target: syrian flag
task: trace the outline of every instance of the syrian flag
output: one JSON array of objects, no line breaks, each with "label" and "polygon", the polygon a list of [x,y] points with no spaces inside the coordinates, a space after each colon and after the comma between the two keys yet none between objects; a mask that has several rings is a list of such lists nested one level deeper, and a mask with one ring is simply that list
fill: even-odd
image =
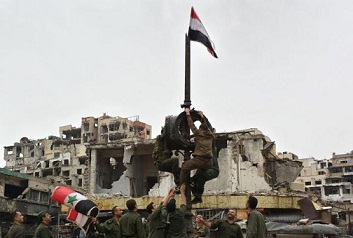
[{"label": "syrian flag", "polygon": [[86,197],[70,188],[63,186],[57,186],[54,190],[53,194],[52,195],[52,199],[56,201],[61,204],[68,206],[70,208],[75,210],[83,215],[96,217],[98,215],[99,211],[95,203],[94,203]]},{"label": "syrian flag", "polygon": [[191,15],[189,27],[188,36],[190,40],[199,42],[206,46],[209,52],[216,58],[218,58],[218,57],[214,50],[214,46],[212,41],[211,41],[209,36],[207,32],[200,19],[194,10],[193,6],[191,9]]},{"label": "syrian flag", "polygon": [[91,220],[88,216],[82,214],[72,209],[69,209],[68,212],[67,216],[67,220],[73,222],[85,232],[85,234],[87,234],[89,227],[92,221]]}]

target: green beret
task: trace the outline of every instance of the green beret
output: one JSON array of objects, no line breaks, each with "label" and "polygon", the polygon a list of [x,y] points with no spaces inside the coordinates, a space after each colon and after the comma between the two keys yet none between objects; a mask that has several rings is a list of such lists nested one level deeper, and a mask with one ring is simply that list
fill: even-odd
[{"label": "green beret", "polygon": [[42,217],[46,215],[45,214],[48,212],[46,211],[42,210],[44,211],[39,212],[37,216],[37,220],[38,224],[42,222]]}]

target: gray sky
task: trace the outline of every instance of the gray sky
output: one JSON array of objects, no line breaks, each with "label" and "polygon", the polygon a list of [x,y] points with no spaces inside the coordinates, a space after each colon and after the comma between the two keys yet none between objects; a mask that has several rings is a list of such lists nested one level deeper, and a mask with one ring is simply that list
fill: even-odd
[{"label": "gray sky", "polygon": [[[105,112],[112,116],[126,117],[139,115],[140,120],[153,126],[153,138],[158,134],[166,115],[179,115],[184,98],[184,39],[189,23],[191,5],[195,8],[216,47],[219,59],[214,59],[201,43],[191,42],[191,94],[192,106],[204,112],[218,132],[239,130],[254,127],[258,128],[276,142],[278,151],[290,151],[301,157],[330,158],[332,152],[345,153],[352,150],[353,112],[350,107],[353,84],[353,30],[353,1],[310,0],[272,0],[263,1],[253,0],[205,0],[199,1],[161,0],[148,1],[134,0],[30,0],[0,0],[0,113],[0,147],[9,146],[24,136],[33,140],[59,134],[58,127],[70,124],[79,128],[82,117],[92,116],[99,117]],[[5,165],[1,155],[1,166]]]}]

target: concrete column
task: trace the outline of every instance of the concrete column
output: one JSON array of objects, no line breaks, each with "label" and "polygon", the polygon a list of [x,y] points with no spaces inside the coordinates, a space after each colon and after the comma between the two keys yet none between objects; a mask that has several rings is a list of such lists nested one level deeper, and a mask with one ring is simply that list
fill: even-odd
[{"label": "concrete column", "polygon": [[90,170],[90,176],[89,193],[91,194],[95,194],[96,190],[96,180],[97,176],[96,172],[97,160],[97,151],[96,149],[92,149],[91,152]]}]

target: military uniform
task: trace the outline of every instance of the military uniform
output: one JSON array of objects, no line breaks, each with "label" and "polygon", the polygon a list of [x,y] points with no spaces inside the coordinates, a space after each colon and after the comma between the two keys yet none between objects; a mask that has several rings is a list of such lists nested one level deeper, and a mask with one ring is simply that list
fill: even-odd
[{"label": "military uniform", "polygon": [[43,223],[40,223],[36,229],[35,233],[34,238],[53,238],[53,235],[51,231],[47,225],[42,222]]},{"label": "military uniform", "polygon": [[246,237],[249,238],[266,238],[267,236],[267,229],[265,224],[263,215],[258,211],[256,210],[252,210],[249,214],[248,216],[247,225]]},{"label": "military uniform", "polygon": [[156,167],[159,171],[169,172],[173,174],[174,176],[174,181],[177,186],[181,185],[180,184],[180,178],[179,180],[181,170],[179,166],[179,159],[177,158],[171,158],[172,154],[173,155],[171,151],[167,148],[166,141],[166,135],[164,131],[163,130],[162,134],[157,136],[154,148],[152,155],[153,160]]},{"label": "military uniform", "polygon": [[212,158],[213,164],[212,168],[208,169],[198,169],[194,176],[190,178],[190,184],[192,193],[195,197],[196,198],[201,199],[202,195],[204,191],[204,186],[206,182],[212,179],[217,178],[219,174],[218,155],[216,146],[213,146],[213,156]]},{"label": "military uniform", "polygon": [[120,221],[122,236],[122,238],[146,238],[145,230],[144,229],[141,216],[136,212],[134,211],[129,211],[121,217]]},{"label": "military uniform", "polygon": [[169,225],[167,233],[167,238],[187,238],[186,227],[185,218],[185,214],[187,211],[186,205],[182,204],[179,209],[177,209],[173,212],[168,212],[167,208],[164,206],[162,206],[161,217],[166,220],[169,221]]},{"label": "military uniform", "polygon": [[204,225],[200,225],[198,228],[196,223],[194,226],[194,236],[195,238],[202,237],[209,238],[210,236],[210,232],[209,228]]},{"label": "military uniform", "polygon": [[[194,169],[208,169],[212,168],[213,164],[212,158],[213,152],[213,143],[214,137],[212,132],[208,130],[209,131],[200,130],[196,128],[190,115],[186,115],[187,120],[189,126],[193,132],[195,137],[195,149],[193,153],[194,158],[184,162],[182,165],[180,177],[181,181],[181,184],[185,183],[190,171]],[[206,123],[204,118],[202,118],[202,123]]]},{"label": "military uniform", "polygon": [[229,223],[229,221],[227,220],[221,219],[217,219],[213,221],[211,225],[211,229],[214,229],[218,228],[218,237],[227,238],[243,238],[243,235],[240,226],[236,223]]},{"label": "military uniform", "polygon": [[161,226],[162,225],[161,212],[162,204],[161,204],[148,216],[147,221],[147,226],[149,230],[149,234],[148,238],[160,238],[164,237],[164,230],[162,229],[157,230],[157,228]]},{"label": "military uniform", "polygon": [[106,238],[121,238],[121,229],[119,223],[113,218],[111,218],[104,223],[102,224],[96,224],[96,230],[100,233],[104,233]]},{"label": "military uniform", "polygon": [[4,237],[7,238],[24,238],[25,236],[24,229],[21,225],[14,223],[13,223],[8,232],[6,236]]}]

